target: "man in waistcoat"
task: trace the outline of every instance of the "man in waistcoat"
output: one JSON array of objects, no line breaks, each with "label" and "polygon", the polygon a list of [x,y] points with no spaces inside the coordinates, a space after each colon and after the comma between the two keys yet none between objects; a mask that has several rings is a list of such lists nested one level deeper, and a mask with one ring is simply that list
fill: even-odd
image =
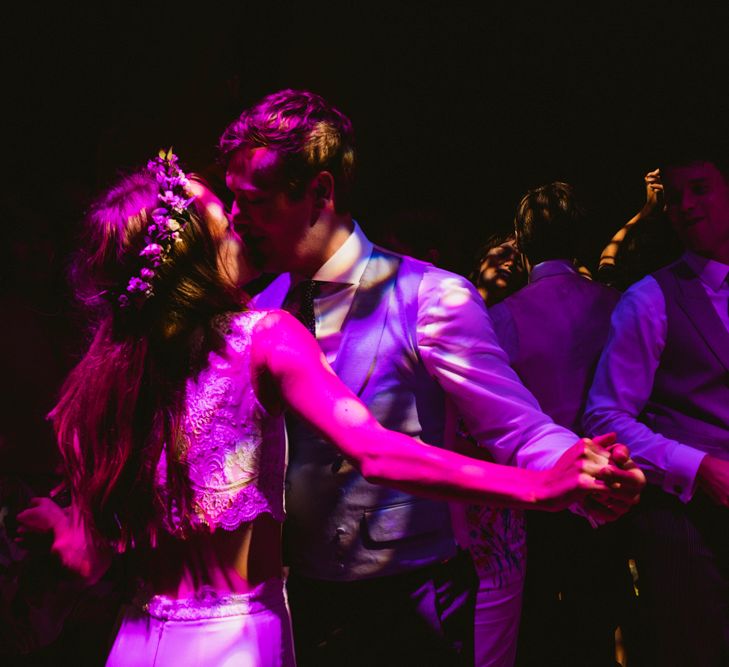
[{"label": "man in waistcoat", "polygon": [[[543,409],[557,424],[580,434],[582,427],[582,416],[596,366],[606,340],[611,313],[621,293],[582,276],[576,268],[581,238],[589,221],[570,183],[554,182],[528,191],[518,204],[515,219],[516,241],[528,267],[528,285],[489,309],[496,333],[512,367]],[[554,514],[527,512],[527,532],[528,558],[521,634],[519,642],[519,665],[544,665],[545,654],[562,667],[613,667],[615,663],[615,605],[608,604],[617,589],[620,561],[614,553],[613,524],[594,531],[587,523],[568,511]],[[597,580],[589,576],[596,569],[604,575]],[[627,560],[622,570],[627,575]]]},{"label": "man in waistcoat", "polygon": [[[382,425],[442,446],[447,421],[446,397],[454,402],[477,442],[487,444],[495,461],[539,468],[553,465],[575,441],[575,435],[551,423],[513,374],[497,344],[481,299],[465,279],[410,258],[373,246],[350,216],[354,163],[353,131],[349,120],[320,97],[309,92],[286,90],[270,95],[244,113],[225,132],[219,144],[227,166],[226,181],[235,197],[231,219],[245,240],[251,260],[263,270],[282,274],[256,298],[257,307],[286,307],[311,328],[334,371],[363,400]],[[472,649],[473,569],[467,557],[456,552],[447,504],[371,485],[329,444],[291,417],[288,422],[290,452],[287,482],[285,539],[290,569],[288,584],[299,665],[465,665]]]},{"label": "man in waistcoat", "polygon": [[639,506],[631,513],[632,545],[638,569],[640,654],[630,664],[705,667],[729,664],[729,343],[729,169],[724,156],[707,154],[678,158],[662,169],[667,217],[687,250],[678,261],[641,280],[624,293],[613,315],[611,329],[591,390],[585,420],[587,432],[616,431],[645,469],[649,485]]}]

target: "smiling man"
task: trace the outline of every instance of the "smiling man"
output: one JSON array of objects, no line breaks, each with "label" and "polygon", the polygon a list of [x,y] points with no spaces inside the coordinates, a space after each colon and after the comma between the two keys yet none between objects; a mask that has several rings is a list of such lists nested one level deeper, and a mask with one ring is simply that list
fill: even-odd
[{"label": "smiling man", "polygon": [[632,518],[633,546],[640,576],[640,626],[637,633],[646,665],[709,666],[729,664],[729,283],[729,172],[723,156],[701,155],[675,160],[662,169],[667,216],[687,250],[681,259],[637,283],[624,294],[614,313],[608,343],[603,353],[590,394],[585,420],[587,433],[615,430],[644,468],[650,487]]}]

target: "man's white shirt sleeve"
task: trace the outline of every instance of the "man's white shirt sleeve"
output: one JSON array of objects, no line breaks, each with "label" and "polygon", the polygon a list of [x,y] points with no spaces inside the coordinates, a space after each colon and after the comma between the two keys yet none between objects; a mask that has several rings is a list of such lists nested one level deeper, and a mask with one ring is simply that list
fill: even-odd
[{"label": "man's white shirt sleeve", "polygon": [[598,365],[588,400],[584,418],[585,432],[593,434],[615,431],[619,441],[630,447],[632,457],[643,469],[649,480],[686,502],[693,496],[698,466],[706,453],[691,446],[665,437],[655,432],[638,420],[651,394],[655,375],[665,344],[667,332],[667,320],[664,296],[656,280],[649,275],[626,291],[613,312],[608,340]]},{"label": "man's white shirt sleeve", "polygon": [[491,452],[497,462],[539,469],[551,467],[568,448],[576,443],[578,436],[556,424],[541,411],[535,398],[524,386],[509,365],[506,355],[499,345],[490,319],[482,300],[474,288],[462,277],[430,266],[425,272],[418,294],[418,314],[416,328],[417,343],[425,368],[439,383],[456,407],[473,438]]}]

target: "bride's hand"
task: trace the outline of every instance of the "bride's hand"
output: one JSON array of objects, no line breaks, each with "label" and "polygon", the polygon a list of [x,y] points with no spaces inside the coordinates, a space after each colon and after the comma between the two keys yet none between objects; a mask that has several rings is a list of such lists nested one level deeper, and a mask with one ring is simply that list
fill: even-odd
[{"label": "bride's hand", "polygon": [[541,493],[539,505],[544,509],[555,511],[566,507],[583,516],[594,526],[619,518],[638,502],[646,481],[643,473],[630,458],[629,450],[623,445],[615,444],[615,434],[608,434],[591,439],[584,438],[566,451],[553,468],[543,473]]},{"label": "bride's hand", "polygon": [[82,521],[71,508],[63,509],[49,498],[31,498],[30,506],[18,514],[18,541],[23,544],[32,533],[50,533],[53,537],[51,552],[58,557],[63,566],[81,578],[86,584],[90,585],[98,581],[111,564],[111,549],[92,536]]},{"label": "bride's hand", "polygon": [[30,500],[30,506],[17,514],[17,541],[23,543],[34,534],[55,533],[57,528],[61,530],[68,521],[67,512],[48,497],[35,497]]},{"label": "bride's hand", "polygon": [[596,477],[605,469],[609,462],[607,450],[595,445],[590,439],[583,438],[566,451],[552,468],[540,473],[540,482],[537,492],[537,508],[549,511],[560,511],[587,497],[590,493],[610,493],[609,485]]}]

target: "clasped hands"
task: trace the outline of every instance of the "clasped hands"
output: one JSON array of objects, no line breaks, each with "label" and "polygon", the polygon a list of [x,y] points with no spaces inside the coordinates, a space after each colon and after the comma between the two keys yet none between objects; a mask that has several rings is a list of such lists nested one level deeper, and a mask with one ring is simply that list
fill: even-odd
[{"label": "clasped hands", "polygon": [[614,433],[589,438],[582,438],[563,454],[550,473],[551,483],[556,485],[565,478],[577,476],[573,499],[568,506],[571,511],[584,517],[595,527],[616,519],[624,514],[639,501],[640,494],[646,483],[646,479],[643,473],[630,458],[630,452],[626,446],[616,443],[616,437]]}]

